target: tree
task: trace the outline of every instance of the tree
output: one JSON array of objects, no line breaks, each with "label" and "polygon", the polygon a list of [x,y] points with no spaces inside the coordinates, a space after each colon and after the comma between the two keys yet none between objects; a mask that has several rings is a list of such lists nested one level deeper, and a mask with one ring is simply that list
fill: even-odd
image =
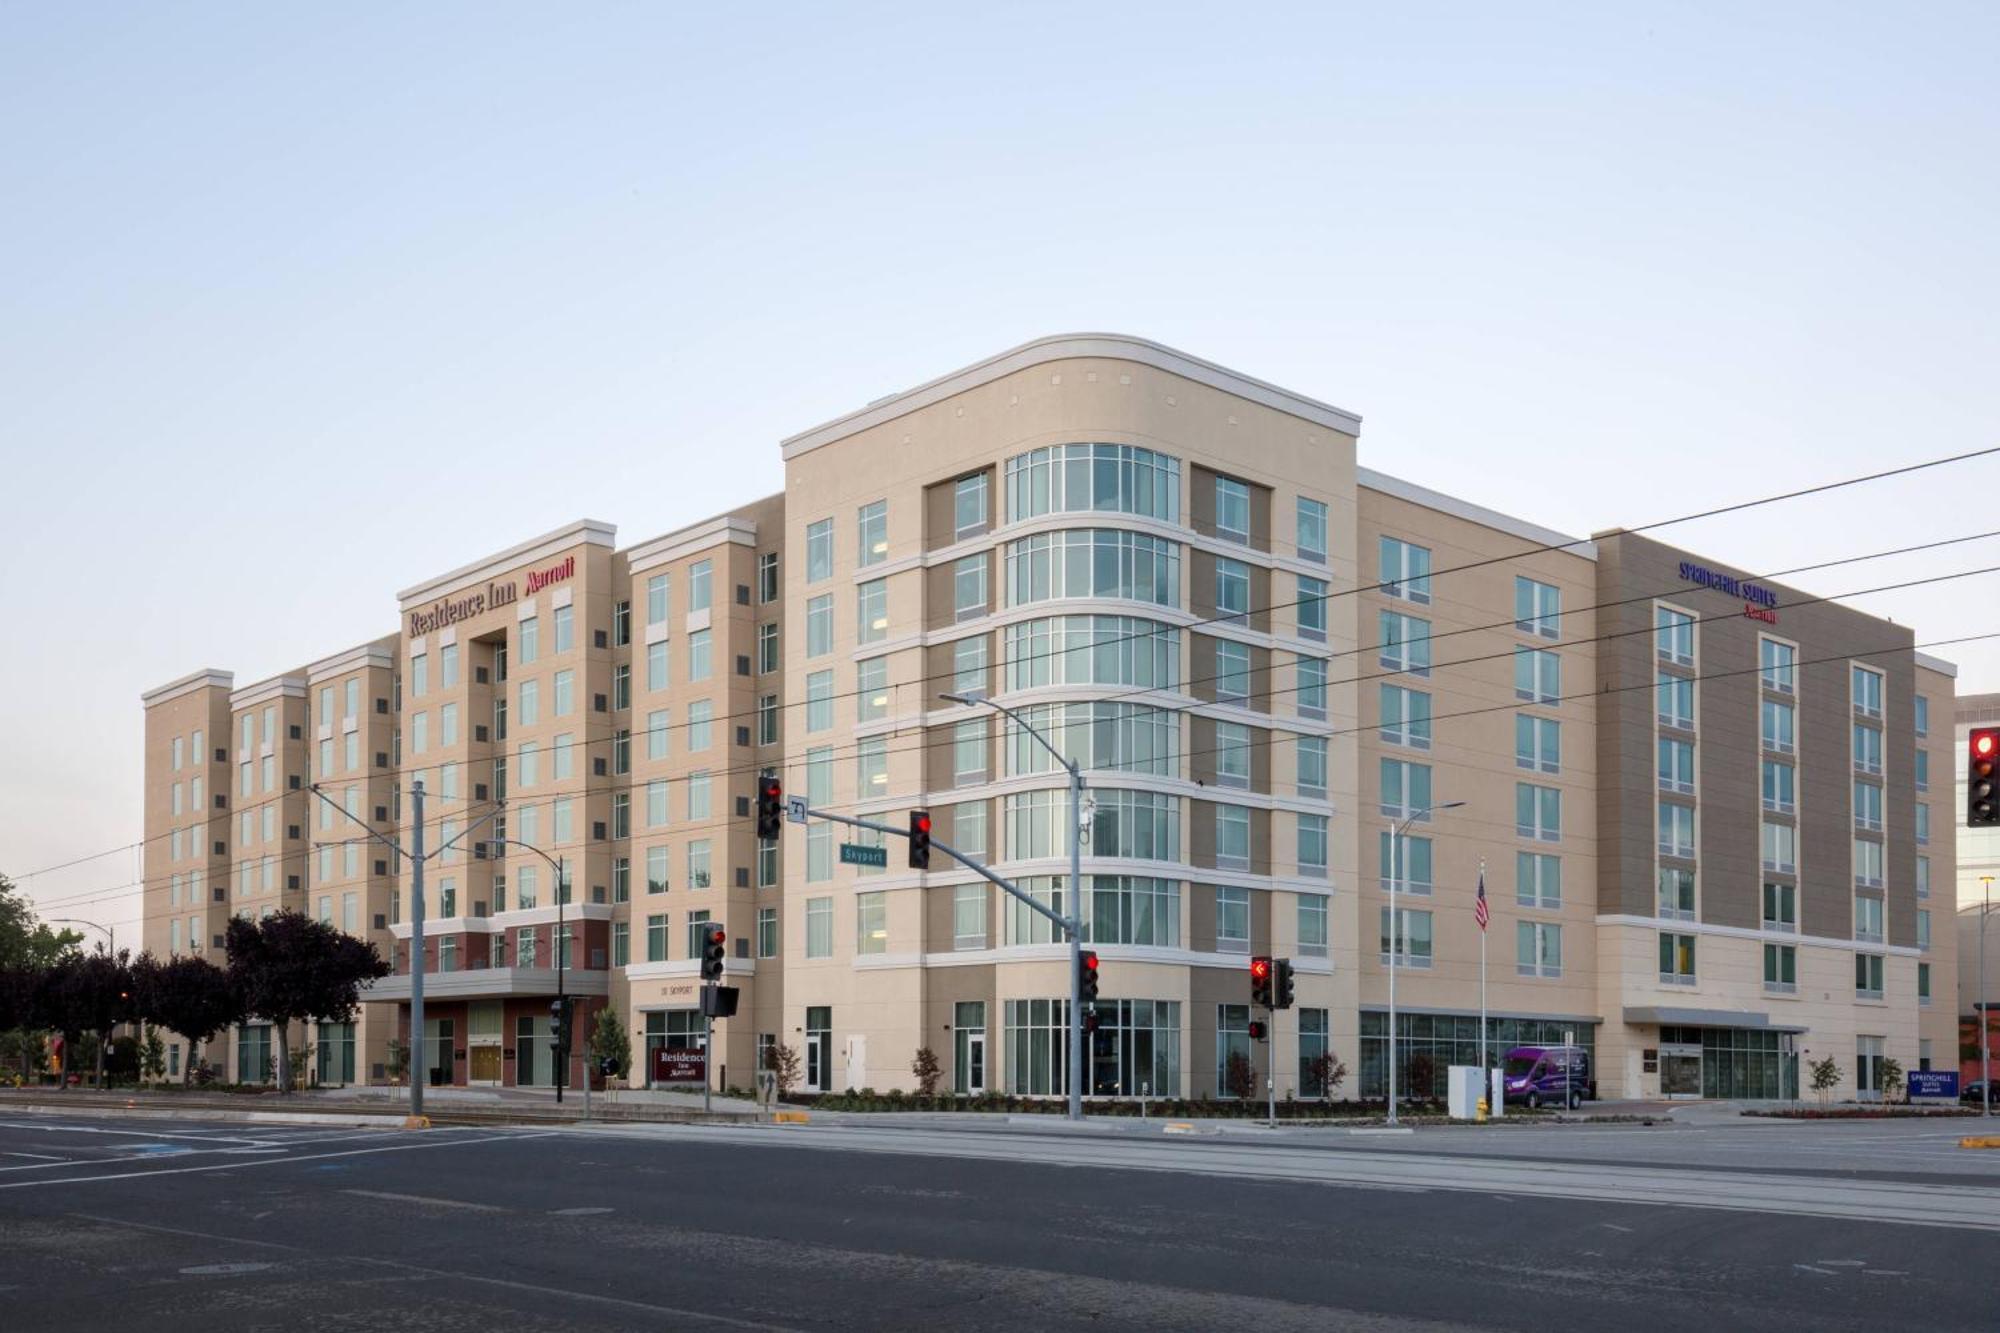
[{"label": "tree", "polygon": [[229,978],[242,1012],[271,1022],[275,1038],[280,1092],[292,1092],[292,1068],[289,1053],[289,1024],[315,1018],[337,1022],[350,1021],[358,1005],[360,985],[387,975],[390,969],[374,946],[288,908],[256,921],[238,917],[230,921],[225,939]]},{"label": "tree", "polygon": [[918,1092],[925,1097],[935,1096],[941,1075],[940,1063],[936,1054],[927,1045],[916,1050],[910,1070],[918,1083]]},{"label": "tree", "polygon": [[795,1048],[782,1044],[774,1044],[766,1049],[765,1068],[776,1075],[778,1096],[784,1097],[798,1084],[801,1074],[801,1064],[799,1054]]},{"label": "tree", "polygon": [[80,932],[67,929],[56,931],[38,922],[32,908],[13,883],[4,875],[0,875],[0,967],[25,967],[44,969],[53,965],[62,954],[74,948],[83,938]]},{"label": "tree", "polygon": [[1418,1051],[1410,1056],[1405,1067],[1407,1075],[1405,1086],[1399,1091],[1405,1100],[1430,1100],[1436,1096],[1436,1062],[1428,1052]]},{"label": "tree", "polygon": [[1878,1072],[1883,1100],[1889,1102],[1901,1100],[1901,1094],[1905,1087],[1904,1074],[1900,1061],[1892,1057],[1884,1057],[1879,1063]]},{"label": "tree", "polygon": [[[42,997],[45,1019],[65,1033],[91,1033],[97,1040],[97,1086],[103,1087],[103,1051],[115,1027],[133,1018],[133,980],[126,952],[113,955],[101,949],[91,954],[66,953],[45,975]],[[75,1069],[76,1061],[66,1059],[66,1068]]]},{"label": "tree", "polygon": [[1331,1098],[1348,1073],[1347,1068],[1337,1055],[1328,1051],[1308,1061],[1305,1070],[1306,1096]]},{"label": "tree", "polygon": [[140,1072],[147,1081],[160,1081],[164,1076],[166,1067],[164,1042],[156,1025],[149,1025],[140,1048]]},{"label": "tree", "polygon": [[1823,1059],[1809,1063],[1811,1075],[1810,1088],[1819,1095],[1823,1106],[1829,1098],[1831,1093],[1841,1082],[1841,1070],[1837,1057],[1830,1055]]},{"label": "tree", "polygon": [[606,1078],[624,1076],[629,1064],[630,1039],[615,1007],[608,1005],[597,1012],[586,1046],[593,1069],[607,1069],[606,1062],[610,1061]]},{"label": "tree", "polygon": [[228,974],[202,957],[183,956],[161,965],[149,955],[143,955],[132,967],[138,1016],[187,1039],[190,1048],[183,1081],[192,1079],[198,1051],[215,1035],[241,1019],[242,1011]]},{"label": "tree", "polygon": [[1255,1093],[1256,1087],[1255,1072],[1250,1060],[1242,1051],[1230,1052],[1226,1062],[1224,1084],[1229,1096],[1240,1099],[1247,1099]]}]

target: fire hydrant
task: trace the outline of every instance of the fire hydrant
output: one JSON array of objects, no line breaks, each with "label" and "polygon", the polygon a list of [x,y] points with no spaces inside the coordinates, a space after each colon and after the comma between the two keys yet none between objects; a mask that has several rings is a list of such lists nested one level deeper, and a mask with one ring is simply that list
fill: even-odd
[{"label": "fire hydrant", "polygon": [[1489,1116],[1489,1103],[1487,1097],[1481,1096],[1476,1103],[1476,1123],[1486,1123]]}]

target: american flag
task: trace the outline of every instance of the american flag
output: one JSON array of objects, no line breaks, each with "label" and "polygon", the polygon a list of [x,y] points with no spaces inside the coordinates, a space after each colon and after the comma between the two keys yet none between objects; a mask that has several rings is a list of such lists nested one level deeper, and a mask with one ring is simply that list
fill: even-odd
[{"label": "american flag", "polygon": [[1478,879],[1475,904],[1475,919],[1482,932],[1486,930],[1489,922],[1489,912],[1484,883],[1484,868],[1482,863]]}]

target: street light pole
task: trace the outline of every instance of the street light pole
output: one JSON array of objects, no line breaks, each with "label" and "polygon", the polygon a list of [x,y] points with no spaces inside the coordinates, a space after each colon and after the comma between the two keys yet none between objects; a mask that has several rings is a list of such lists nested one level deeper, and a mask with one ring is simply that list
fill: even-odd
[{"label": "street light pole", "polygon": [[1398,894],[1402,876],[1407,874],[1406,858],[1402,852],[1402,844],[1410,824],[1431,814],[1464,806],[1464,801],[1454,801],[1423,808],[1413,812],[1398,822],[1392,820],[1390,826],[1389,923],[1387,1110],[1386,1123],[1391,1126],[1399,1125],[1397,1102],[1397,1031],[1396,976],[1404,933],[1399,913]]},{"label": "street light pole", "polygon": [[1084,780],[1080,764],[1065,757],[1040,731],[1021,717],[1014,709],[998,703],[980,691],[946,692],[941,698],[969,706],[985,705],[1008,718],[1034,738],[1068,774],[1071,812],[1070,842],[1069,908],[1064,925],[1069,938],[1070,980],[1068,1036],[1068,1118],[1074,1122],[1083,1119],[1082,1088],[1084,1074],[1081,975],[1082,892],[1080,875]]},{"label": "street light pole", "polygon": [[1991,911],[1990,897],[1994,875],[1981,876],[1982,888],[1982,907],[1979,922],[1978,938],[1979,952],[1979,1001],[1982,1087],[1982,1118],[1991,1118],[1992,1110],[1991,1068],[1985,962],[1985,940],[1987,919]]},{"label": "street light pole", "polygon": [[[44,918],[50,924],[71,924],[88,926],[103,932],[107,938],[108,954],[116,961],[115,929],[95,922],[77,918]],[[106,1042],[100,1038],[97,1051],[96,1090],[102,1091],[104,1087],[104,1049]],[[68,1069],[64,1069],[59,1086],[66,1091]],[[64,1058],[67,1064],[67,1051]]]},{"label": "street light pole", "polygon": [[[554,890],[558,912],[557,929],[552,942],[556,965],[557,1000],[567,1019],[565,967],[566,901],[570,889],[566,868],[566,853],[555,858],[532,844],[510,838],[487,839],[488,847],[509,846],[517,847],[537,855],[556,872],[557,878]],[[555,1049],[553,1073],[557,1104],[562,1103],[567,1074],[569,1032],[566,1024]],[[586,1113],[587,1117],[589,1069],[586,1059],[585,1080]]]}]

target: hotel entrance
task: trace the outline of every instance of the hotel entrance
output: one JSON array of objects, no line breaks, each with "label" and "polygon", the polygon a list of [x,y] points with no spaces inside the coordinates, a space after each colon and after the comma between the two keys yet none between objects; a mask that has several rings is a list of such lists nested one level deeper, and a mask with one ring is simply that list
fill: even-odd
[{"label": "hotel entrance", "polygon": [[1670,1099],[1696,1099],[1702,1097],[1702,1052],[1699,1044],[1669,1044],[1664,1043],[1659,1047],[1661,1094]]}]

